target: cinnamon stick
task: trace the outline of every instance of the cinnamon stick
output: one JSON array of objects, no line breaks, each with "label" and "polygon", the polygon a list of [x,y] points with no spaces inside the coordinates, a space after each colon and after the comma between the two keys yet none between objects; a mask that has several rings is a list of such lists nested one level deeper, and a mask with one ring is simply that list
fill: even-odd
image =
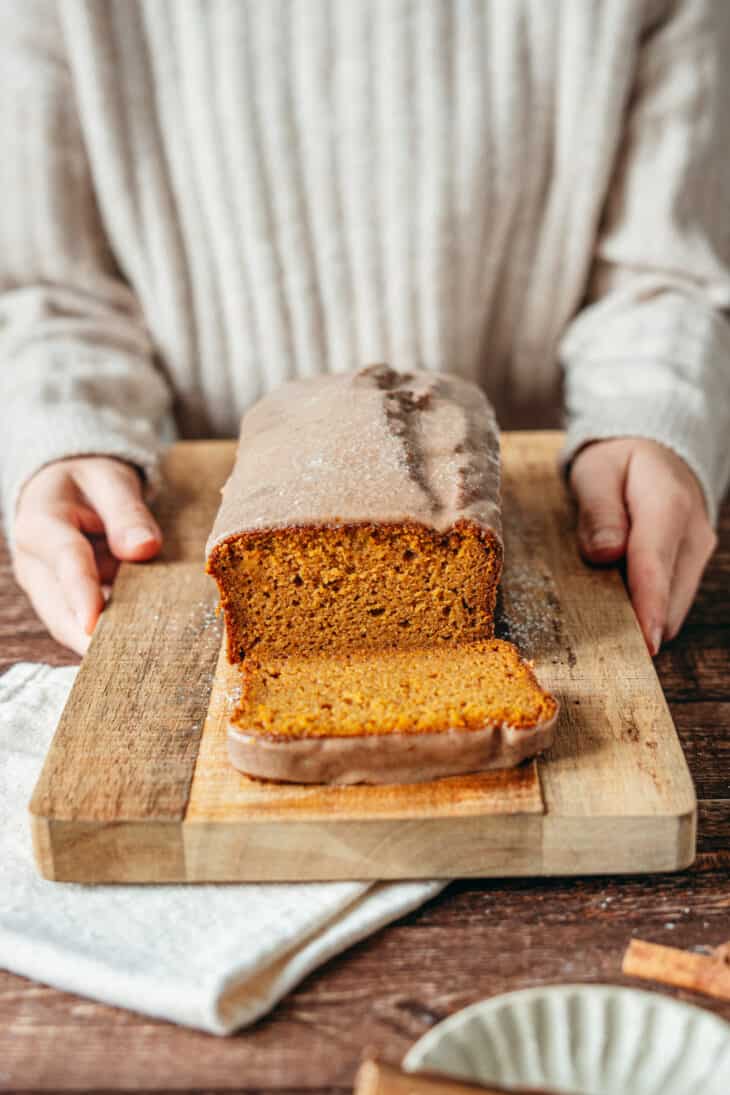
[{"label": "cinnamon stick", "polygon": [[[356,1076],[354,1095],[508,1095],[503,1088],[486,1087],[466,1081],[462,1081],[432,1074],[416,1074],[403,1072],[396,1067],[369,1058],[363,1062]],[[542,1095],[539,1091],[531,1089],[529,1095]],[[519,1091],[510,1088],[512,1095],[520,1095]]]},{"label": "cinnamon stick", "polygon": [[622,972],[627,975],[678,987],[730,1002],[730,966],[723,956],[724,948],[718,948],[719,954],[704,955],[633,938],[625,954],[622,965]]}]

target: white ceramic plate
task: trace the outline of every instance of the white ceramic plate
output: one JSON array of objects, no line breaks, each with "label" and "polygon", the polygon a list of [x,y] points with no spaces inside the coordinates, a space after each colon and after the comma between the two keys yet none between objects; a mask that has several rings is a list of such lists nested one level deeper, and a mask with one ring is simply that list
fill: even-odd
[{"label": "white ceramic plate", "polygon": [[486,1000],[458,1012],[431,1030],[410,1049],[402,1065],[407,1071],[432,1070],[477,1082],[541,1088],[579,1095],[730,1095],[730,1026],[714,1014],[655,993],[603,985],[565,985],[522,990]]}]

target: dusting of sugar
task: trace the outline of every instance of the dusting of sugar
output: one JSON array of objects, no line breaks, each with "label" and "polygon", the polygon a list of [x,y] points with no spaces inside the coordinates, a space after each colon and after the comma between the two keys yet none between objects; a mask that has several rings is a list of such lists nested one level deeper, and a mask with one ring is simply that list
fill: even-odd
[{"label": "dusting of sugar", "polygon": [[230,688],[225,694],[227,700],[232,703],[236,703],[240,701],[241,695],[241,685],[235,685]]},{"label": "dusting of sugar", "polygon": [[552,577],[538,567],[530,568],[523,565],[512,565],[507,561],[499,594],[495,624],[496,635],[515,644],[525,658],[532,659],[543,656],[559,643],[559,636],[556,632],[555,598]]},{"label": "dusting of sugar", "polygon": [[241,685],[234,685],[224,693],[224,700],[227,713],[231,713],[240,703],[242,694]]},{"label": "dusting of sugar", "polygon": [[545,554],[545,533],[540,519],[523,505],[507,483],[503,504],[503,521],[505,562],[499,594],[495,626],[497,635],[514,643],[526,659],[541,663],[560,660],[572,668],[576,662],[576,656],[563,630],[563,612],[559,594]]}]

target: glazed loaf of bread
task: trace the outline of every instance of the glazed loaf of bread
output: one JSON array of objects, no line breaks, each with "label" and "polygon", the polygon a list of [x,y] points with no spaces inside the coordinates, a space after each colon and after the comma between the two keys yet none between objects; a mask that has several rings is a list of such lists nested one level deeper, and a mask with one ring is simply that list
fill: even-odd
[{"label": "glazed loaf of bread", "polygon": [[229,721],[228,746],[231,763],[250,776],[303,783],[415,782],[516,764],[550,747],[558,707],[513,646],[494,638],[494,609],[502,561],[499,442],[494,414],[479,387],[455,377],[423,371],[400,373],[384,365],[284,385],[261,400],[244,416],[237,456],[208,545],[206,566],[218,583],[225,618],[229,661],[241,664],[241,698]]},{"label": "glazed loaf of bread", "polygon": [[497,426],[488,400],[476,385],[453,376],[422,371],[400,373],[382,364],[353,372],[286,383],[256,404],[243,418],[237,457],[207,547],[207,568],[218,584],[226,623],[229,661],[239,662],[251,653],[281,656],[465,642],[490,637],[502,556],[499,501],[500,460]]}]

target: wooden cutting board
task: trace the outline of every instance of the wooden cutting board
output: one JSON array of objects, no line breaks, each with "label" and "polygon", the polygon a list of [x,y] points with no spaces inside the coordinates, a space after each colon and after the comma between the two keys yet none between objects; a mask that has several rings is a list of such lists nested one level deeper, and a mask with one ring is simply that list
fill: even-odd
[{"label": "wooden cutting board", "polygon": [[562,704],[556,743],[547,757],[513,771],[453,778],[422,785],[336,788],[275,785],[248,780],[228,764],[225,751],[226,713],[238,681],[223,656],[214,582],[203,573],[203,547],[234,452],[233,442],[187,442],[172,447],[165,462],[165,486],[156,509],[166,537],[163,555],[147,565],[123,565],[62,716],[29,808],[38,869],[48,879],[90,882],[349,879],[661,872],[687,866],[694,857],[696,817],[694,790],[673,724],[618,571],[585,567],[576,551],[573,510],[555,467],[561,435],[543,432],[504,435],[505,565],[498,634],[514,639]]}]

